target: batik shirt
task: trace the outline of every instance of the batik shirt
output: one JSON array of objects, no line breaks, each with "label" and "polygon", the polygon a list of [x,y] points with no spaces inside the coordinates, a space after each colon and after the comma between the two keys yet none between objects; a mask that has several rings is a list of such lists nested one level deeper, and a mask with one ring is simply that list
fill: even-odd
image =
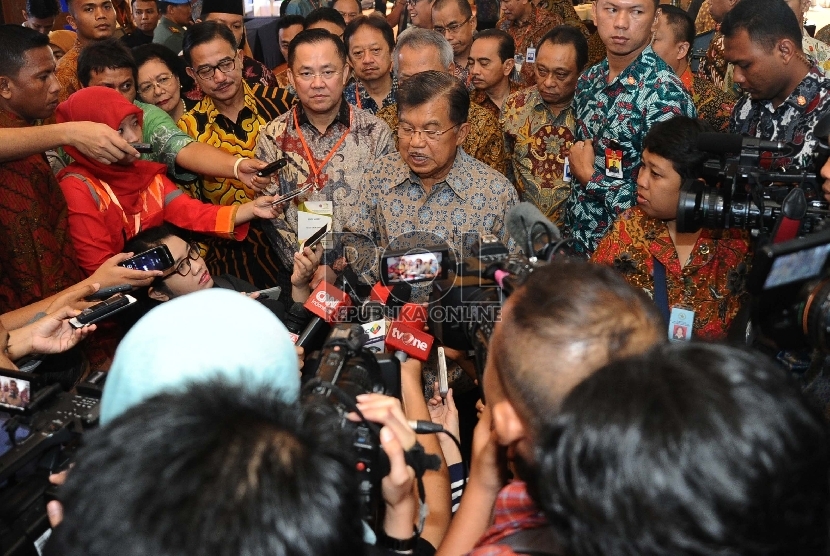
[{"label": "batik shirt", "polygon": [[[474,102],[471,102],[468,117],[470,128],[469,132],[462,145],[464,151],[502,174],[506,174],[506,155],[503,142],[502,130],[497,117]],[[392,131],[397,150],[398,140],[397,136],[398,118],[397,104],[395,103],[379,110],[376,116],[386,122]]]},{"label": "batik shirt", "polygon": [[702,78],[707,79],[717,87],[728,93],[730,93],[737,97],[741,94],[740,87],[734,83],[733,75],[734,71],[734,66],[725,60],[724,53],[724,36],[717,30],[711,41],[705,57],[700,62],[698,69],[698,75]]},{"label": "batik shirt", "polygon": [[575,10],[571,0],[541,0],[535,4],[560,17],[565,24],[578,28],[587,39],[591,34]]},{"label": "batik shirt", "polygon": [[511,167],[511,175],[523,201],[533,202],[554,224],[561,225],[563,206],[571,191],[570,183],[564,180],[564,163],[574,139],[576,120],[572,105],[563,109],[558,116],[553,114],[538,92],[538,88],[534,86],[509,96],[503,107],[501,122],[504,130],[504,141]]},{"label": "batik shirt", "polygon": [[700,118],[705,119],[717,132],[727,132],[732,110],[737,99],[731,94],[716,87],[709,81],[693,74],[689,65],[679,77],[687,91],[691,94],[693,102]]},{"label": "batik shirt", "polygon": [[81,88],[77,74],[78,58],[82,47],[77,39],[72,48],[57,62],[55,73],[60,85],[61,89],[59,96],[60,103],[67,100],[70,95]]},{"label": "batik shirt", "polygon": [[[508,33],[514,40],[516,54],[526,55],[528,48],[537,46],[544,35],[554,27],[563,23],[562,18],[546,10],[534,6],[528,19],[523,22],[510,21],[503,17],[498,21],[496,27]],[[534,63],[523,63],[520,74],[520,84],[527,86],[535,84]]]},{"label": "batik shirt", "polygon": [[382,101],[379,107],[377,103],[369,94],[365,87],[355,79],[345,86],[344,93],[344,97],[348,103],[360,109],[366,110],[373,114],[377,114],[378,110],[396,103],[396,95],[398,87],[398,83],[397,79],[393,74],[392,79],[392,83],[390,91]]},{"label": "batik shirt", "polygon": [[746,295],[744,283],[751,257],[747,232],[736,228],[715,231],[703,228],[686,265],[682,267],[668,229],[664,221],[647,216],[638,206],[623,213],[613,226],[609,234],[602,239],[592,257],[593,262],[612,266],[621,273],[632,286],[654,296],[654,284],[653,271],[655,258],[665,265],[669,307],[680,306],[695,311],[693,333],[695,337],[713,340],[725,338],[729,325],[739,309]]},{"label": "batik shirt", "polygon": [[[297,250],[298,203],[306,201],[331,201],[333,205],[332,231],[340,233],[361,199],[358,195],[361,180],[365,172],[381,157],[395,150],[390,130],[385,123],[368,112],[354,108],[342,101],[336,118],[322,134],[308,119],[300,104],[268,124],[260,135],[255,156],[261,160],[271,162],[284,157],[289,159],[288,165],[277,174],[278,181],[265,190],[269,194],[283,194],[307,184],[314,176],[295,122],[295,118],[317,168],[321,172],[314,189],[294,202],[288,203],[282,216],[271,221],[280,235],[271,239],[286,265],[293,264],[293,255]],[[336,145],[336,150],[323,168],[319,167]]]},{"label": "batik shirt", "polygon": [[806,30],[802,29],[803,36],[802,43],[802,49],[807,56],[818,66],[822,73],[826,75],[830,69],[830,46],[813,37],[810,37]]},{"label": "batik shirt", "polygon": [[[643,138],[654,123],[680,115],[696,117],[694,105],[679,79],[649,46],[609,84],[609,67],[607,59],[583,73],[578,82],[574,102],[577,120],[576,140],[592,139],[595,155],[594,172],[587,185],[572,181],[572,191],[566,206],[566,226],[576,241],[576,248],[591,253],[618,215],[635,204],[636,178],[640,167]],[[605,173],[605,149],[611,149],[614,140],[622,152],[622,178],[607,177]]]},{"label": "batik shirt", "polygon": [[[470,94],[470,100],[489,111],[491,113],[497,118],[501,118],[501,107],[497,106],[483,90],[474,89]],[[508,96],[522,89],[518,84],[512,81],[508,81]]]},{"label": "batik shirt", "polygon": [[700,35],[717,28],[717,24],[712,17],[709,8],[710,0],[704,0],[699,9],[695,23],[695,34]]},{"label": "batik shirt", "polygon": [[814,65],[792,93],[776,109],[769,100],[753,100],[747,95],[741,98],[734,108],[730,122],[730,132],[759,138],[764,140],[781,141],[795,146],[796,151],[793,155],[773,157],[770,153],[762,153],[762,164],[768,168],[788,168],[793,165],[804,166],[810,162],[817,140],[812,134],[817,121],[830,112],[830,80],[822,75],[819,69]]},{"label": "batik shirt", "polygon": [[[178,126],[200,142],[216,146],[233,155],[250,158],[255,157],[256,144],[261,127],[288,110],[294,98],[283,89],[272,89],[258,85],[251,87],[243,81],[245,96],[245,105],[239,113],[235,122],[220,113],[210,97],[206,97],[179,119]],[[205,240],[206,251],[205,258],[208,268],[213,275],[231,274],[247,281],[262,289],[280,285],[283,289],[286,300],[290,300],[291,286],[290,282],[291,266],[285,267],[274,253],[260,220],[256,220],[251,223],[248,235],[244,241],[238,242],[211,238]],[[218,205],[242,204],[254,198],[255,192],[239,180],[204,176],[201,182],[186,192],[194,197]]]},{"label": "batik shirt", "polygon": [[469,67],[465,65],[466,66],[461,66],[457,64],[453,64],[452,71],[453,75],[463,83],[469,92],[471,92],[475,89],[472,83],[472,77],[469,71]]},{"label": "batik shirt", "polygon": [[[77,264],[74,247],[68,232],[67,204],[45,156],[39,153],[16,160],[0,162],[0,232],[4,240],[0,243],[0,313],[11,311],[52,295],[81,281],[83,276]],[[30,125],[9,112],[0,111],[0,128],[21,128]]]}]

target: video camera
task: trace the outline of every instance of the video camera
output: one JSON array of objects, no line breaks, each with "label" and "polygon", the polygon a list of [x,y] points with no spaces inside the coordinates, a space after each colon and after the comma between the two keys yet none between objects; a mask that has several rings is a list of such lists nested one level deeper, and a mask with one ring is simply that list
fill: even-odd
[{"label": "video camera", "polygon": [[810,161],[804,168],[772,169],[761,168],[770,161],[764,158],[763,153],[779,153],[784,157],[795,152],[795,147],[782,142],[764,141],[754,138],[722,133],[702,133],[698,136],[697,149],[716,155],[705,163],[701,178],[686,180],[681,186],[677,215],[677,231],[681,233],[697,232],[700,228],[716,229],[739,228],[762,234],[772,231],[784,217],[796,222],[793,234],[801,236],[823,229],[825,220],[830,213],[822,197],[820,171],[830,154],[827,137],[830,132],[830,116],[819,121],[814,131],[818,143]]},{"label": "video camera", "polygon": [[0,556],[35,556],[51,531],[45,509],[46,503],[55,496],[48,479],[49,474],[65,469],[71,455],[77,447],[82,434],[97,426],[99,419],[99,406],[105,373],[98,373],[76,387],[77,394],[68,393],[58,384],[46,384],[37,374],[0,369],[0,414],[4,416],[3,429],[0,433]]}]

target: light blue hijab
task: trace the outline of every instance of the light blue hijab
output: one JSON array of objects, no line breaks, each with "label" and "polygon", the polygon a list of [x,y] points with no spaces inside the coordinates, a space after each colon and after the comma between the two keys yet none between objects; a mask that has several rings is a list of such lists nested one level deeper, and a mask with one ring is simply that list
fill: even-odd
[{"label": "light blue hijab", "polygon": [[292,402],[298,400],[299,384],[298,359],[292,342],[286,329],[273,313],[261,304],[237,292],[216,288],[181,296],[159,305],[138,321],[119,345],[104,388],[101,406],[101,424],[105,425],[132,407],[157,394],[183,390],[188,384],[217,378],[258,391],[264,388],[273,389],[283,401]]}]

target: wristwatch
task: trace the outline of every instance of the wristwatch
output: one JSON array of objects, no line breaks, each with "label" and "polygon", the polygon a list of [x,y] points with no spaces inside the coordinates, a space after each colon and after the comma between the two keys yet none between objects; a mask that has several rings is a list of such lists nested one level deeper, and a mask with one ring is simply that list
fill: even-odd
[{"label": "wristwatch", "polygon": [[413,536],[407,539],[399,539],[388,536],[382,529],[376,533],[377,539],[377,546],[397,552],[405,552],[414,551],[419,537],[417,530],[413,526]]}]

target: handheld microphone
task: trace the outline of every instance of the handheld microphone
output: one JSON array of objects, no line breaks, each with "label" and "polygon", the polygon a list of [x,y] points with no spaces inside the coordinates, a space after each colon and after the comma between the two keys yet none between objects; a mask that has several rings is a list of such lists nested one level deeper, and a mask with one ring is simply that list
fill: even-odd
[{"label": "handheld microphone", "polygon": [[314,343],[320,336],[321,331],[327,331],[331,328],[331,324],[339,321],[347,308],[351,305],[351,299],[346,293],[327,282],[321,281],[303,305],[313,315],[295,344],[302,347],[308,352]]},{"label": "handheld microphone", "polygon": [[773,230],[772,235],[772,241],[774,244],[788,241],[796,238],[800,229],[801,221],[807,213],[807,203],[805,194],[802,188],[793,188],[787,195],[781,205],[781,212],[780,217]]},{"label": "handheld microphone", "polygon": [[286,314],[283,321],[291,337],[292,341],[296,344],[299,336],[307,325],[311,317],[309,313],[304,307],[302,303],[296,302],[295,301]]},{"label": "handheld microphone", "polygon": [[388,351],[395,352],[401,352],[420,361],[426,361],[429,357],[432,345],[434,341],[434,337],[429,334],[406,325],[398,321],[394,321],[391,325],[388,330],[386,338],[386,346]]},{"label": "handheld microphone", "polygon": [[743,136],[739,134],[717,133],[707,132],[698,134],[697,143],[697,148],[703,151],[720,154],[727,153],[732,153],[736,154],[748,149],[750,150],[780,152],[791,148],[786,142],[760,140],[759,138]]},{"label": "handheld microphone", "polygon": [[[558,242],[561,238],[560,230],[534,205],[528,202],[521,202],[513,207],[507,214],[505,222],[509,235],[513,238],[522,249],[527,257],[539,256],[538,253],[543,252],[548,245]],[[543,238],[545,244],[540,250],[533,250],[534,243]]]}]

